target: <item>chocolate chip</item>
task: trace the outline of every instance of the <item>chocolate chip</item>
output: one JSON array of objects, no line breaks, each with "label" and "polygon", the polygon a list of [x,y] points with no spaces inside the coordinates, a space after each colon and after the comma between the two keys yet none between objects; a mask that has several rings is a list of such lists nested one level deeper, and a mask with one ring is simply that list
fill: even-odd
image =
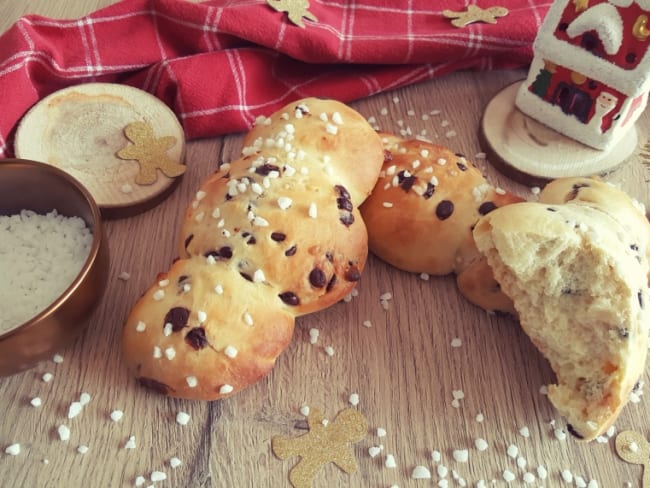
[{"label": "chocolate chip", "polygon": [[338,197],[336,201],[337,201],[337,208],[342,210],[351,211],[353,210],[353,206],[352,202],[348,199],[342,198],[343,197]]},{"label": "chocolate chip", "polygon": [[618,327],[617,329],[619,337],[625,339],[629,337],[629,331],[627,327]]},{"label": "chocolate chip", "polygon": [[264,165],[259,166],[255,169],[255,173],[256,173],[263,176],[268,176],[272,171],[276,171],[278,172],[281,170],[278,166],[266,163],[262,164]]},{"label": "chocolate chip", "polygon": [[190,310],[186,308],[182,307],[174,307],[169,310],[164,318],[163,329],[169,322],[172,326],[172,332],[178,332],[188,325],[187,324],[190,314]]},{"label": "chocolate chip", "polygon": [[644,309],[644,303],[643,294],[642,290],[639,290],[637,295],[639,304],[641,309]]},{"label": "chocolate chip", "polygon": [[428,199],[432,197],[435,191],[435,185],[428,181],[426,189],[422,196],[424,197],[422,198]]},{"label": "chocolate chip", "polygon": [[272,232],[271,235],[271,239],[276,242],[283,242],[286,238],[286,234],[279,232]]},{"label": "chocolate chip", "polygon": [[442,200],[437,206],[435,211],[436,215],[440,220],[444,220],[450,217],[454,210],[454,205],[452,201],[446,200]]},{"label": "chocolate chip", "polygon": [[185,337],[186,343],[191,347],[196,350],[202,349],[208,346],[208,341],[206,336],[205,331],[202,327],[195,327],[188,332]]},{"label": "chocolate chip", "polygon": [[170,388],[169,386],[163,383],[156,380],[149,378],[141,377],[137,379],[137,380],[140,385],[144,387],[152,390],[156,392],[164,395],[168,395]]},{"label": "chocolate chip", "polygon": [[245,279],[248,281],[253,282],[253,279],[251,275],[247,273],[243,272],[240,272],[240,275]]},{"label": "chocolate chip", "polygon": [[278,294],[279,298],[286,304],[292,306],[297,306],[301,303],[298,297],[294,292],[289,291]]},{"label": "chocolate chip", "polygon": [[224,246],[217,250],[211,250],[204,253],[204,257],[212,257],[216,259],[222,258],[223,259],[229,259],[233,256],[232,248],[228,246]]},{"label": "chocolate chip", "polygon": [[579,439],[583,439],[584,437],[576,431],[574,427],[570,424],[567,424],[567,429],[570,434],[575,437]]},{"label": "chocolate chip", "polygon": [[334,260],[333,253],[331,251],[327,251],[329,252],[326,252],[325,256],[328,261],[332,263]]},{"label": "chocolate chip", "polygon": [[351,200],[351,196],[345,187],[341,185],[335,185],[335,188],[341,198],[346,198],[344,199]]},{"label": "chocolate chip", "polygon": [[385,149],[384,150],[384,163],[388,163],[392,161],[393,160],[393,156],[391,152],[389,150]]},{"label": "chocolate chip", "polygon": [[185,239],[184,244],[184,246],[187,251],[187,248],[193,239],[195,235],[191,234]]},{"label": "chocolate chip", "polygon": [[285,251],[285,256],[289,257],[295,255],[297,250],[297,245],[294,245]]},{"label": "chocolate chip", "polygon": [[360,272],[356,266],[351,264],[349,268],[345,271],[344,277],[346,281],[353,282],[359,281],[361,277],[361,273]]},{"label": "chocolate chip", "polygon": [[339,217],[339,220],[347,227],[348,227],[354,223],[355,219],[353,214],[349,212],[342,212]]},{"label": "chocolate chip", "polygon": [[459,161],[456,164],[460,171],[465,171],[467,170],[467,166],[463,163]]},{"label": "chocolate chip", "polygon": [[552,207],[547,207],[546,210],[550,212],[555,212],[558,210]]},{"label": "chocolate chip", "polygon": [[397,173],[398,184],[404,191],[408,192],[413,186],[417,179],[414,175],[408,174],[403,170]]},{"label": "chocolate chip", "polygon": [[247,244],[249,245],[253,245],[256,244],[256,240],[255,236],[249,236],[251,237],[247,240]]},{"label": "chocolate chip", "polygon": [[490,201],[486,202],[485,202],[480,205],[478,210],[479,214],[484,215],[485,215],[497,208],[496,204]]},{"label": "chocolate chip", "polygon": [[579,192],[581,188],[589,187],[589,184],[585,183],[576,183],[578,184],[573,184],[571,193],[566,196],[568,197],[564,200],[567,201],[572,200],[576,198],[577,198]]},{"label": "chocolate chip", "polygon": [[309,281],[312,286],[316,288],[320,288],[324,287],[327,283],[327,279],[326,275],[322,269],[318,268],[314,268],[309,275]]}]

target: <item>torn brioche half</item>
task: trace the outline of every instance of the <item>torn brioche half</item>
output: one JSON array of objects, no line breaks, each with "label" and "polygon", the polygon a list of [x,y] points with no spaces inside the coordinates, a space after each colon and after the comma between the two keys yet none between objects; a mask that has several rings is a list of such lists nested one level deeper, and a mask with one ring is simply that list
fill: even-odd
[{"label": "torn brioche half", "polygon": [[[649,318],[647,306],[649,301],[647,248],[648,244],[648,222],[625,194],[597,180],[582,179],[578,182],[561,181],[546,188],[538,202],[517,203],[497,209],[482,218],[473,231],[477,247],[484,255],[504,293],[512,299],[522,328],[534,344],[547,359],[556,375],[557,384],[548,386],[548,396],[552,403],[567,420],[571,434],[589,441],[604,433],[618,416],[643,372],[647,353]],[[600,191],[614,199],[609,206],[606,200],[592,198]],[[583,200],[578,196],[583,188],[592,197]],[[621,212],[631,212],[631,218],[622,217]],[[633,212],[639,213],[642,219],[634,218]],[[630,226],[631,221],[641,225]]]}]

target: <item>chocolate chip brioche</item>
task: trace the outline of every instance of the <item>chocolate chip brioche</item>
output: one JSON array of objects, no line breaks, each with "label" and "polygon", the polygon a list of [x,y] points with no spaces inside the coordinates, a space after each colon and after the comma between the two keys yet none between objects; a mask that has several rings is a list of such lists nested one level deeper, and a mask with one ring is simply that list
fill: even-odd
[{"label": "chocolate chip brioche", "polygon": [[503,290],[513,301],[523,330],[549,362],[557,377],[557,383],[548,387],[548,398],[569,423],[571,432],[579,438],[590,440],[602,434],[615,421],[644,369],[649,328],[648,249],[650,226],[643,213],[625,193],[601,181],[584,178],[571,178],[551,182],[541,193],[539,202],[520,203],[501,208],[480,219],[473,232],[478,248],[485,256]]},{"label": "chocolate chip brioche", "polygon": [[491,311],[513,312],[512,303],[500,290],[485,260],[476,248],[472,235],[473,227],[480,217],[503,205],[521,201],[519,197],[495,188],[488,183],[477,168],[464,157],[444,147],[420,140],[406,140],[392,135],[381,134],[386,155],[380,176],[372,193],[361,206],[361,212],[368,229],[370,250],[381,259],[398,268],[406,271],[436,275],[456,274],[459,290],[471,302]]},{"label": "chocolate chip brioche", "polygon": [[382,141],[362,116],[338,101],[309,98],[290,104],[268,118],[260,118],[245,138],[242,156],[207,178],[188,207],[179,238],[179,258],[136,302],[124,326],[123,345],[126,361],[141,383],[169,396],[209,400],[218,399],[242,390],[270,372],[277,358],[291,340],[296,317],[326,308],[345,297],[358,282],[367,258],[367,231],[357,208],[370,192],[383,162]]}]

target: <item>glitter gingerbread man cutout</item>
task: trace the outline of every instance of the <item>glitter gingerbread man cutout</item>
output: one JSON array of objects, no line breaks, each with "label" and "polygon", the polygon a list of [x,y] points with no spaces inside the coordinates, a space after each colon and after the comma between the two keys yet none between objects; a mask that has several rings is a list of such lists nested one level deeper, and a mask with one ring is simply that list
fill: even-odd
[{"label": "glitter gingerbread man cutout", "polygon": [[313,479],[318,471],[323,465],[332,462],[345,472],[349,474],[355,472],[358,466],[354,454],[348,444],[360,441],[367,436],[368,425],[367,421],[361,413],[353,409],[346,409],[340,412],[332,422],[328,423],[319,410],[313,409],[308,418],[309,432],[297,438],[289,438],[277,436],[272,439],[272,449],[276,456],[284,460],[297,455],[302,459],[291,469],[289,479],[294,488],[309,488]]},{"label": "glitter gingerbread man cutout", "polygon": [[133,144],[125,147],[117,152],[117,156],[123,159],[137,160],[141,168],[135,180],[138,185],[151,185],[157,180],[156,170],[160,169],[164,175],[170,178],[177,177],[184,173],[185,166],[174,160],[167,155],[167,151],[176,144],[176,137],[170,136],[155,138],[152,126],[144,122],[134,122],[127,125],[124,130],[125,135]]},{"label": "glitter gingerbread man cutout", "polygon": [[279,12],[286,12],[290,21],[299,27],[304,28],[305,26],[302,20],[303,17],[316,23],[318,19],[308,10],[310,6],[308,0],[267,0],[267,4]]}]

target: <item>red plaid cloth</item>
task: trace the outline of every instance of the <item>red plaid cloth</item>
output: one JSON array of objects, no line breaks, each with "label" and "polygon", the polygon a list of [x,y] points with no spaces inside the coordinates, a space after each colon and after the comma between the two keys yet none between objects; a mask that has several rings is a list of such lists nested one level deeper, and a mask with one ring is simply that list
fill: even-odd
[{"label": "red plaid cloth", "polygon": [[272,9],[264,0],[212,0],[196,4],[180,0],[124,0],[77,20],[54,20],[38,16],[24,16],[0,37],[0,158],[12,155],[11,141],[18,121],[36,101],[58,89],[85,82],[119,82],[141,88],[163,100],[179,117],[188,139],[242,131],[249,128],[257,115],[270,113],[291,100],[307,96],[331,97],[346,102],[462,69],[488,70],[526,65],[532,58],[532,43],[551,1],[521,0],[477,0],[482,8],[498,5],[508,8],[510,13],[495,24],[477,23],[457,29],[442,14],[442,9],[465,10],[465,0],[311,0],[309,10],[318,19],[316,23],[306,20],[304,29],[291,24],[285,14]]}]

